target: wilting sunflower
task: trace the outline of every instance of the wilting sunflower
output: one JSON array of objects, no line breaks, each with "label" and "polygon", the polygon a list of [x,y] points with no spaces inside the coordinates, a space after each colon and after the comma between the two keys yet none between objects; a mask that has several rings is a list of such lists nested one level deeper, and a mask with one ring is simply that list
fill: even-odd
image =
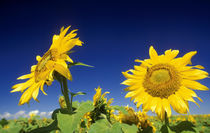
[{"label": "wilting sunflower", "polygon": [[101,95],[101,90],[103,90],[99,87],[96,89],[95,90],[96,92],[94,96],[93,97],[93,105],[97,106],[96,105],[100,103],[98,102],[102,102],[107,104],[108,106],[112,103],[113,99],[114,98],[109,99],[107,103],[107,98],[105,98],[106,94],[109,94],[111,92],[106,92]]},{"label": "wilting sunflower", "polygon": [[95,94],[93,97],[93,100],[94,110],[90,112],[87,112],[83,117],[82,123],[86,118],[87,122],[86,126],[89,128],[91,124],[95,123],[97,120],[101,119],[101,114],[107,115],[106,116],[106,117],[109,121],[112,116],[113,119],[114,115],[114,111],[111,107],[110,105],[113,101],[113,98],[112,98],[107,101],[107,98],[105,98],[106,94],[109,94],[109,92],[106,92],[102,94],[102,90],[99,86],[97,89],[95,88],[96,93]]},{"label": "wilting sunflower", "polygon": [[24,92],[21,97],[19,102],[19,106],[25,103],[29,103],[29,102],[32,97],[38,102],[37,97],[39,93],[39,88],[46,95],[43,88],[46,83],[48,86],[52,83],[54,79],[53,75],[54,71],[55,71],[62,75],[66,78],[70,80],[72,79],[72,77],[69,70],[66,62],[73,62],[71,58],[67,54],[75,45],[82,46],[82,42],[79,39],[74,37],[78,34],[75,33],[76,30],[71,31],[69,34],[66,34],[70,26],[64,29],[64,27],[61,28],[60,35],[54,35],[53,37],[52,44],[50,48],[43,56],[44,57],[37,56],[36,58],[38,62],[37,65],[33,65],[31,68],[31,73],[26,75],[24,75],[16,79],[28,79],[26,82],[17,84],[12,87],[13,90],[10,92],[15,92],[19,91]]},{"label": "wilting sunflower", "polygon": [[189,63],[191,65],[191,58],[198,52],[194,51],[185,54],[183,57],[175,58],[179,52],[178,50],[166,50],[164,55],[158,55],[154,48],[151,46],[149,50],[150,59],[140,60],[138,59],[134,61],[142,63],[138,66],[134,66],[134,69],[129,70],[121,73],[127,78],[122,84],[130,86],[124,90],[129,91],[125,97],[130,97],[136,104],[138,108],[141,104],[144,111],[155,111],[158,116],[163,120],[165,116],[165,111],[170,118],[171,112],[170,104],[177,113],[187,114],[185,113],[189,112],[188,100],[197,104],[193,97],[197,97],[201,102],[201,100],[196,94],[193,90],[208,90],[208,88],[195,80],[203,79],[208,77],[208,73],[199,69],[205,69],[201,65],[191,66],[188,66]]},{"label": "wilting sunflower", "polygon": [[140,110],[137,112],[136,113],[132,107],[128,107],[128,106],[124,108],[127,110],[128,114],[123,114],[125,113],[119,112],[120,113],[116,116],[116,120],[120,122],[121,123],[125,123],[130,125],[134,124],[139,128],[142,130],[147,129],[145,128],[151,127],[153,130],[154,133],[156,129],[155,128],[152,123],[148,120],[148,116],[147,116],[146,112],[141,112]]}]

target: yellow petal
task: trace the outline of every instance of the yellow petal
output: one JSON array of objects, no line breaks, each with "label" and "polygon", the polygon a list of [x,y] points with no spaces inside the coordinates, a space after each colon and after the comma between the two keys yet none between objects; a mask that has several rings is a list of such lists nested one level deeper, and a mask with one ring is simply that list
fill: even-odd
[{"label": "yellow petal", "polygon": [[158,100],[157,105],[155,111],[158,116],[161,120],[164,120],[165,112],[163,114],[162,101],[159,97],[157,100]]},{"label": "yellow petal", "polygon": [[40,84],[37,83],[35,83],[27,89],[22,95],[19,102],[19,105],[22,105],[29,102],[32,97],[32,93],[33,93],[35,89],[38,89],[36,88],[40,86],[37,86]]},{"label": "yellow petal", "polygon": [[102,94],[101,98],[103,99],[106,95],[107,94],[111,93],[110,92],[106,92]]},{"label": "yellow petal", "polygon": [[135,93],[135,92],[128,92],[125,97],[126,98],[131,97],[136,94]]},{"label": "yellow petal", "polygon": [[33,73],[29,73],[31,74],[28,74],[21,76],[16,79],[19,79],[17,80],[30,78],[35,75]]},{"label": "yellow petal", "polygon": [[139,80],[132,79],[128,79],[124,81],[120,84],[129,85],[133,85],[139,82],[137,81]]},{"label": "yellow petal", "polygon": [[184,66],[188,64],[192,65],[190,64],[193,64],[191,62],[191,58],[198,52],[196,51],[192,51],[186,54],[182,57],[182,62],[180,62],[182,66],[183,64]]},{"label": "yellow petal", "polygon": [[30,79],[24,83],[20,83],[13,86],[12,85],[12,89],[15,89],[11,91],[9,92],[14,92],[21,91],[21,92],[25,90],[27,88],[33,84],[34,80],[34,78],[33,78],[31,79]]},{"label": "yellow petal", "polygon": [[43,81],[41,85],[40,84],[41,88],[40,88],[44,95],[47,95],[45,91],[44,90],[44,83]]},{"label": "yellow petal", "polygon": [[158,55],[156,51],[153,47],[154,46],[150,46],[149,53],[151,59],[154,60],[152,59],[157,59]]},{"label": "yellow petal", "polygon": [[206,69],[204,67],[200,65],[195,65],[197,66],[193,66],[193,67],[201,69]]},{"label": "yellow petal", "polygon": [[148,68],[146,67],[151,67],[151,63],[150,65],[148,62],[137,59],[136,58],[135,62],[140,62],[141,63],[141,67],[145,67]]},{"label": "yellow petal", "polygon": [[69,62],[73,63],[73,61],[67,54],[63,54],[62,56],[61,54],[61,59],[62,59]]},{"label": "yellow petal", "polygon": [[41,56],[37,55],[36,58],[36,59],[38,62],[43,58]]},{"label": "yellow petal", "polygon": [[31,65],[31,72],[34,72],[36,68],[37,65],[33,65],[32,67]]},{"label": "yellow petal", "polygon": [[197,90],[209,90],[209,88],[203,85],[196,81],[184,79],[182,80],[183,82],[182,81],[183,86],[184,86],[188,88],[194,89]]},{"label": "yellow petal", "polygon": [[208,73],[202,70],[196,69],[191,69],[181,72],[181,74],[182,78],[192,80],[198,80],[203,79],[208,77]]},{"label": "yellow petal", "polygon": [[65,53],[70,50],[76,45],[78,46],[82,46],[83,42],[78,39],[80,38],[76,38],[74,39],[68,40],[67,42],[62,44],[62,46],[60,50],[62,53]]},{"label": "yellow petal", "polygon": [[189,111],[188,107],[185,102],[181,97],[180,98],[176,92],[175,94],[174,94],[170,96],[169,96],[168,100],[169,98],[169,102],[172,106],[174,110],[178,113],[185,114]]},{"label": "yellow petal", "polygon": [[69,70],[66,65],[67,64],[63,64],[60,62],[54,62],[54,66],[53,66],[55,70],[56,71],[65,77],[69,80],[72,80],[72,76]]},{"label": "yellow petal", "polygon": [[179,54],[179,50],[172,50],[171,52],[171,48],[170,50],[166,50],[165,53],[165,59],[166,57],[167,61],[171,61],[173,59]]},{"label": "yellow petal", "polygon": [[170,117],[171,115],[171,110],[170,105],[167,99],[163,98],[162,101],[162,105],[164,109],[167,113],[167,116]]},{"label": "yellow petal", "polygon": [[32,96],[34,100],[39,101],[37,99],[39,92],[39,87],[38,87],[33,91]]}]

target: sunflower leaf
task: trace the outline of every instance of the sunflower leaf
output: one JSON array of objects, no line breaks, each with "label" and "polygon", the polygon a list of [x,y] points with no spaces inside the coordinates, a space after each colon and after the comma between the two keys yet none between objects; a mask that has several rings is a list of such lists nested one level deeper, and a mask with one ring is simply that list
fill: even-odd
[{"label": "sunflower leaf", "polygon": [[84,114],[93,110],[94,108],[91,101],[89,101],[81,103],[75,111],[75,113],[70,115],[71,114],[63,114],[60,112],[57,114],[58,126],[60,128],[61,132],[67,133],[71,133],[75,131],[76,131],[79,126],[80,122],[81,124],[81,119],[83,118]]},{"label": "sunflower leaf", "polygon": [[76,93],[70,92],[71,96],[76,97],[74,96],[81,95],[86,95],[86,93],[82,92],[78,92]]},{"label": "sunflower leaf", "polygon": [[125,107],[116,105],[111,107],[114,109],[120,111],[124,114],[128,114],[127,109],[126,111]]},{"label": "sunflower leaf", "polygon": [[81,62],[75,62],[73,63],[69,63],[68,65],[69,69],[71,66],[84,66],[89,67],[93,67],[95,66],[88,65]]}]

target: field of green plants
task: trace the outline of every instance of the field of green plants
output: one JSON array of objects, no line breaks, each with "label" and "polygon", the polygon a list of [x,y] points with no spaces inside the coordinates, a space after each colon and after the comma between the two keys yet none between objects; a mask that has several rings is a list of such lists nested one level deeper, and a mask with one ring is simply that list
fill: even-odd
[{"label": "field of green plants", "polygon": [[[74,114],[69,115],[61,108],[54,111],[51,118],[40,118],[40,116],[32,115],[28,118],[21,118],[9,120],[3,119],[0,122],[0,133],[25,133],[29,132],[34,133],[69,133],[73,132],[78,133],[94,133],[98,132],[103,133],[133,133],[140,132],[150,133],[155,132],[183,133],[206,133],[210,132],[210,114],[202,115],[182,115],[172,116],[168,119],[169,121],[169,126],[165,126],[165,123],[155,116],[148,116],[145,114],[138,117],[137,112],[132,111],[130,110],[134,110],[130,107],[110,106],[104,101],[100,101],[100,105],[93,106],[93,102],[89,101],[79,103],[76,100],[73,104]],[[116,111],[114,113],[107,111],[111,109]],[[100,110],[100,112],[97,111]]]}]

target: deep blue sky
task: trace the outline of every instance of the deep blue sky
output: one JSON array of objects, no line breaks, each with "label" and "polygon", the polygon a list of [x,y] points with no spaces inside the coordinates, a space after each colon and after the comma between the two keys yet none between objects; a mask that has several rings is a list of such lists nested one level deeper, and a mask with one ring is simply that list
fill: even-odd
[{"label": "deep blue sky", "polygon": [[[72,67],[71,70],[73,77],[73,81],[69,83],[70,89],[74,91],[83,91],[88,94],[84,96],[78,96],[75,100],[84,100],[91,99],[95,92],[93,89],[100,85],[103,91],[110,91],[109,98],[114,98],[114,104],[132,105],[134,104],[124,97],[126,93],[123,90],[126,86],[119,84],[125,80],[121,72],[133,68],[135,58],[143,59],[149,58],[148,51],[151,44],[161,54],[168,49],[179,49],[181,57],[187,52],[197,49],[198,53],[192,60],[194,65],[200,64],[205,66],[207,72],[210,72],[209,49],[210,51],[210,2],[202,0],[195,1],[191,0],[182,2],[172,1],[168,2],[160,1],[143,1],[139,2],[133,1],[120,1],[116,2],[100,1],[81,1],[77,0],[71,1],[53,1],[15,2],[9,2],[5,0],[0,2],[0,46],[0,59],[1,63],[0,68],[0,80],[1,86],[0,101],[0,114],[6,112],[15,113],[20,110],[25,110],[27,111],[37,109],[41,111],[50,111],[59,107],[58,101],[58,97],[61,93],[59,84],[55,81],[51,87],[45,87],[48,97],[40,93],[38,97],[40,104],[31,99],[30,108],[26,105],[18,106],[18,103],[21,93],[10,93],[12,85],[20,82],[15,79],[22,75],[30,72],[30,66],[37,63],[35,59],[36,55],[42,55],[47,51],[51,44],[52,36],[59,33],[60,27],[65,26],[72,25],[72,29],[79,28],[78,35],[85,44],[81,47],[75,48],[76,52],[71,55],[73,60],[83,62],[95,66],[94,68],[80,67]],[[191,113],[196,114],[210,113],[210,95],[209,91],[195,91],[205,102],[198,102],[201,107],[199,108],[194,104],[190,104]],[[201,82],[210,88],[209,79],[206,79]]]}]

